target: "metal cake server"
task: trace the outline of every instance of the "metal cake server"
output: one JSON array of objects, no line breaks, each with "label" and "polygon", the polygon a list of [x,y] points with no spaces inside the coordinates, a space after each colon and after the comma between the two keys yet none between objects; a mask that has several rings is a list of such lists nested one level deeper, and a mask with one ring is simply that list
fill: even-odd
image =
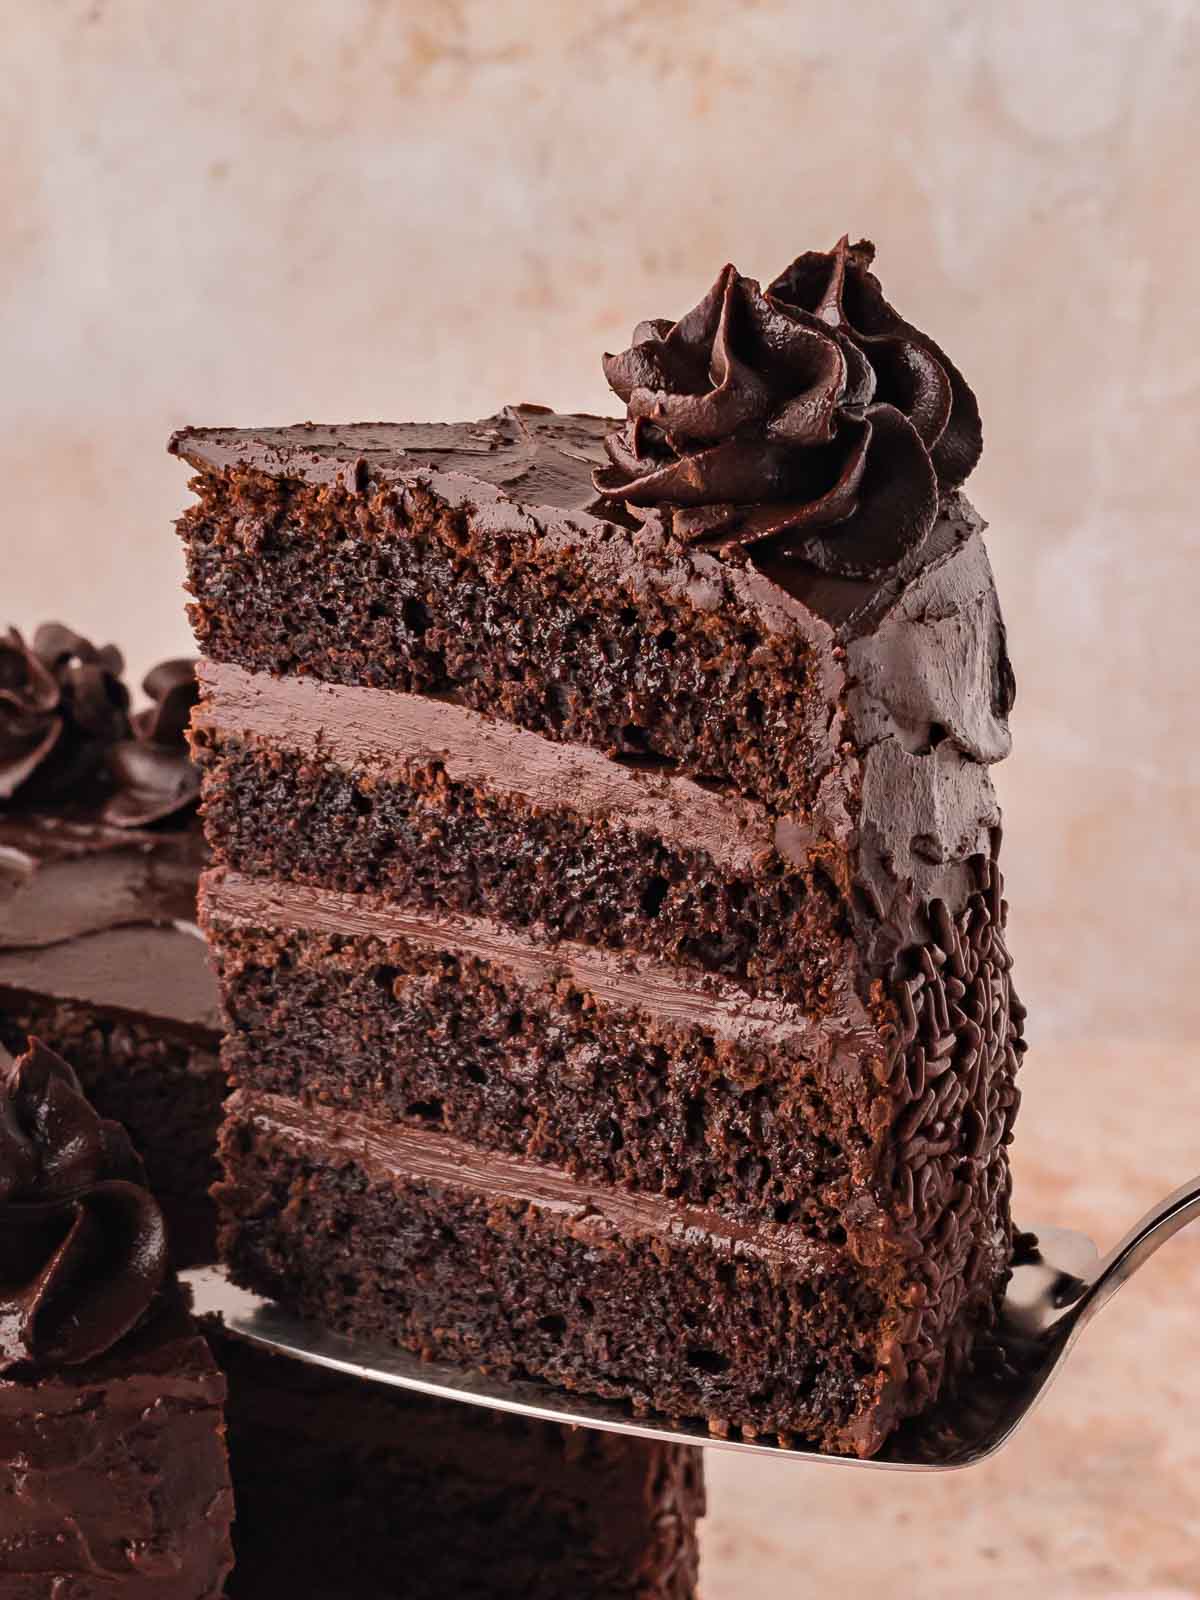
[{"label": "metal cake server", "polygon": [[995,1371],[972,1379],[947,1406],[898,1430],[878,1456],[867,1460],[829,1455],[808,1447],[711,1436],[703,1422],[670,1422],[634,1415],[626,1405],[562,1391],[541,1383],[509,1380],[423,1361],[404,1352],[331,1335],[232,1285],[219,1268],[201,1268],[185,1273],[199,1314],[219,1314],[232,1331],[259,1345],[347,1375],[550,1422],[577,1425],[675,1443],[738,1450],[790,1460],[881,1470],[942,1471],[968,1467],[993,1454],[1014,1435],[1055,1377],[1084,1327],[1153,1253],[1200,1212],[1199,1177],[1151,1209],[1102,1260],[1093,1242],[1077,1232],[1047,1226],[1025,1240],[1000,1312]]}]

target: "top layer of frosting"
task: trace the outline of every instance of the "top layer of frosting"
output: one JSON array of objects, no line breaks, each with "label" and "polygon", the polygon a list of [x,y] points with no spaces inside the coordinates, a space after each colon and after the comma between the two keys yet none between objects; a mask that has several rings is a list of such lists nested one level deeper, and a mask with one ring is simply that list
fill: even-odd
[{"label": "top layer of frosting", "polygon": [[[626,528],[612,528],[620,510],[594,489],[593,474],[607,463],[604,438],[620,425],[612,418],[554,412],[542,406],[518,405],[475,423],[431,424],[406,423],[300,424],[272,429],[186,428],[172,435],[168,449],[204,473],[247,470],[320,488],[340,486],[352,492],[425,488],[451,507],[469,507],[480,530],[508,531],[530,515],[549,533],[585,539],[605,540],[604,554],[616,563],[621,546],[635,536]],[[803,616],[816,616],[846,638],[871,627],[879,613],[924,566],[944,555],[954,536],[936,525],[929,539],[899,567],[880,578],[864,579],[822,573],[818,568],[777,571],[766,556],[759,563],[766,580],[731,563],[720,563],[736,581],[740,598],[769,615],[773,627],[803,626]],[[943,508],[943,521],[983,526],[965,502],[951,495]],[[696,551],[696,587],[703,585],[700,568],[716,559]],[[615,531],[624,536],[616,542],[605,537]]]}]

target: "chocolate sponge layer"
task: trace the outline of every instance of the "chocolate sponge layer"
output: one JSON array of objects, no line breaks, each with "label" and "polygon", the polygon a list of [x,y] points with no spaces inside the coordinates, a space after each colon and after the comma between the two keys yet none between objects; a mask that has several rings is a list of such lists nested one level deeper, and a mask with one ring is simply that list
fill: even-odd
[{"label": "chocolate sponge layer", "polygon": [[[628,566],[615,539],[576,549],[544,540],[533,526],[484,532],[473,517],[422,490],[367,496],[236,469],[196,479],[199,502],[181,518],[197,639],[209,658],[282,675],[299,670],[329,682],[422,693],[454,691],[466,705],[555,739],[637,756],[654,755],[788,810],[810,801],[827,769],[824,690],[810,641],[799,628],[777,633],[720,562],[702,557],[694,573],[676,573],[673,554],[647,541],[640,566]],[[769,591],[766,579],[746,575],[741,587]]]},{"label": "chocolate sponge layer", "polygon": [[869,1020],[852,996],[843,998],[856,1030],[824,1029],[785,1001],[751,1001],[730,984],[714,989],[653,964],[632,965],[577,945],[539,945],[488,922],[402,913],[364,897],[288,889],[217,870],[204,881],[201,911],[215,955],[230,1020],[222,1060],[232,1081],[243,1087],[454,1133],[484,1148],[538,1157],[591,1180],[675,1196],[737,1215],[762,1215],[823,1236],[846,1231],[842,1212],[853,1196],[862,1221],[883,1167],[887,1130],[894,1111],[884,1047],[870,1038]]},{"label": "chocolate sponge layer", "polygon": [[816,1004],[850,953],[844,908],[831,878],[819,862],[802,871],[772,854],[755,870],[732,871],[701,851],[674,850],[661,839],[616,826],[598,829],[587,817],[566,809],[536,811],[478,788],[448,784],[436,767],[388,780],[367,780],[336,764],[282,750],[225,742],[203,748],[207,824],[223,861],[243,872],[343,890],[376,892],[424,908],[493,917],[517,928],[541,927],[556,936],[621,949],[634,949]]},{"label": "chocolate sponge layer", "polygon": [[711,1427],[805,1436],[836,1452],[869,1453],[877,1448],[904,1404],[899,1337],[903,1274],[863,1270],[844,1250],[805,1243],[779,1224],[741,1229],[707,1213],[586,1187],[547,1165],[488,1157],[445,1137],[375,1126],[350,1114],[300,1110],[285,1100],[235,1094],[223,1134],[222,1252],[236,1279],[332,1329],[368,1339],[392,1341],[434,1358],[532,1376],[679,1416],[708,1417]]}]

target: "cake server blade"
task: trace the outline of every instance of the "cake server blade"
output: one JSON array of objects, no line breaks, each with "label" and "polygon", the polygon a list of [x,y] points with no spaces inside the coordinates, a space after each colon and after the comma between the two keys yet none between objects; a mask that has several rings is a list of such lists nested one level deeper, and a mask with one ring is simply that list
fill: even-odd
[{"label": "cake server blade", "polygon": [[782,1445],[770,1439],[712,1435],[703,1421],[678,1421],[634,1413],[627,1405],[561,1390],[538,1382],[512,1379],[426,1361],[401,1350],[330,1334],[230,1282],[222,1268],[206,1267],[184,1272],[199,1315],[218,1315],[232,1332],[260,1346],[353,1377],[554,1423],[593,1428],[666,1442],[755,1453],[792,1461],[876,1470],[941,1471],[966,1468],[997,1452],[1014,1434],[1048,1388],[1085,1325],[1164,1242],[1200,1213],[1199,1177],[1154,1207],[1102,1260],[1090,1238],[1062,1228],[1046,1227],[1025,1238],[1002,1304],[994,1347],[997,1359],[958,1388],[953,1400],[894,1433],[878,1456],[866,1459],[831,1455],[803,1445]]}]

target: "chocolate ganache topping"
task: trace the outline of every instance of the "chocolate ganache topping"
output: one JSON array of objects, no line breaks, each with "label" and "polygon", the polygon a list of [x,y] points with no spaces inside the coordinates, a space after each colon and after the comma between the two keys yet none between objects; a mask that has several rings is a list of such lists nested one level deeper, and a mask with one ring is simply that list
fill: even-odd
[{"label": "chocolate ganache topping", "polygon": [[152,704],[132,717],[133,737],[116,743],[108,753],[108,766],[117,788],[104,810],[104,820],[121,827],[143,827],[189,809],[199,800],[200,772],[191,761],[186,736],[190,715],[199,695],[193,659],[170,659],[154,667],[142,685]]},{"label": "chocolate ganache topping", "polygon": [[963,482],[981,453],[981,431],[975,398],[957,370],[934,343],[898,316],[884,298],[870,267],[875,247],[842,239],[833,251],[803,254],[764,290],[727,265],[701,303],[675,323],[659,319],[638,325],[629,350],[603,358],[607,380],[627,406],[627,421],[604,440],[611,464],[593,474],[598,492],[624,501],[634,515],[665,511],[677,537],[710,547],[744,547],[756,563],[774,570],[799,561],[836,576],[876,579],[887,574],[923,542],[936,520],[941,495]]},{"label": "chocolate ganache topping", "polygon": [[121,680],[124,659],[112,645],[97,650],[87,639],[58,623],[46,623],[37,629],[30,647],[15,628],[0,635],[0,801],[7,800],[33,781],[51,790],[66,788],[89,775],[98,765],[107,746],[127,735],[129,694]]},{"label": "chocolate ganache topping", "polygon": [[82,1364],[105,1352],[137,1324],[151,1304],[163,1280],[168,1255],[161,1209],[146,1187],[143,1167],[120,1124],[101,1119],[85,1097],[72,1068],[39,1041],[30,1039],[27,1051],[0,1073],[0,1372],[26,1361],[41,1366]]}]

